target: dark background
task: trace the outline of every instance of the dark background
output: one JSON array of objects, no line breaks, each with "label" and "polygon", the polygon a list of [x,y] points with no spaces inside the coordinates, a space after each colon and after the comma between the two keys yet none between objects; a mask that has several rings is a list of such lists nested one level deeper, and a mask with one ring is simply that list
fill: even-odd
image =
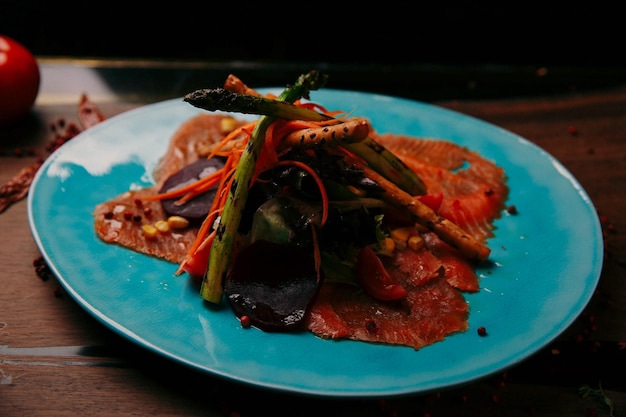
[{"label": "dark background", "polygon": [[[385,93],[428,101],[456,98],[484,98],[555,94],[626,85],[625,20],[619,6],[597,2],[567,3],[501,2],[489,4],[474,2],[413,2],[381,1],[371,6],[365,3],[315,2],[193,2],[186,0],[171,1],[166,4],[112,1],[104,2],[23,1],[6,0],[0,4],[0,32],[21,42],[38,57],[59,58],[67,57],[173,61],[203,65],[203,72],[194,72],[207,81],[195,83],[204,86],[220,83],[229,71],[257,87],[282,85],[314,67],[330,74],[328,87]],[[142,78],[130,71],[127,63],[123,72],[127,86],[142,83]],[[113,80],[120,77],[115,69],[105,69]],[[172,83],[165,72],[162,83]]]},{"label": "dark background", "polygon": [[487,5],[475,2],[452,3],[448,2],[413,2],[381,1],[369,7],[366,3],[310,2],[273,3],[211,2],[170,1],[164,4],[111,1],[73,3],[54,1],[29,1],[5,0],[0,7],[0,32],[21,41],[37,55],[54,56],[154,58],[212,61],[312,62],[397,65],[416,64],[470,65],[611,66],[624,65],[625,20],[617,2],[612,6],[596,2],[567,2],[552,6],[549,2],[501,2]]}]

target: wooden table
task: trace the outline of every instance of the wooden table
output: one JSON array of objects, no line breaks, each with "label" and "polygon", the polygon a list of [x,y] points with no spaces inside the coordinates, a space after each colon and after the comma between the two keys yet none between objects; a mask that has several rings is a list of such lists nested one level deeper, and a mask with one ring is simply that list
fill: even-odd
[{"label": "wooden table", "polygon": [[[0,214],[0,416],[170,415],[175,416],[476,416],[610,416],[607,400],[613,403],[615,416],[626,415],[626,266],[626,137],[626,72],[621,69],[554,69],[555,78],[545,77],[545,69],[504,69],[496,73],[478,68],[442,70],[405,68],[382,70],[335,67],[338,81],[332,87],[385,92],[426,101],[489,121],[531,140],[561,161],[585,188],[599,212],[605,234],[606,257],[599,286],[586,310],[566,332],[532,357],[495,376],[435,393],[387,398],[332,399],[286,394],[239,384],[190,370],[137,346],[104,327],[67,295],[54,277],[45,280],[38,276],[33,263],[40,255],[29,229],[25,199],[14,204]],[[67,122],[78,122],[77,105],[80,93],[85,91],[107,117],[156,100],[180,96],[195,88],[217,86],[233,68],[216,66],[106,62],[62,62],[40,59],[45,81],[37,104],[27,120],[10,129],[0,130],[0,184],[6,183],[24,167],[35,162],[53,136],[49,126],[62,118]],[[239,71],[254,86],[279,85],[300,67],[273,71],[252,66]],[[74,75],[84,69],[100,74],[108,85]],[[580,396],[579,389],[586,386],[603,395]],[[402,88],[401,77],[415,80]]]}]

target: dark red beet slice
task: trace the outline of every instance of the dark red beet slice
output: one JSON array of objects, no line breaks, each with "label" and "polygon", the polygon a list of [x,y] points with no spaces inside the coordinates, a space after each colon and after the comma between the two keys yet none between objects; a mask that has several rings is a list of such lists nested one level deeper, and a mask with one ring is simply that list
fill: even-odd
[{"label": "dark red beet slice", "polygon": [[[210,208],[215,196],[214,188],[208,192],[202,194],[183,204],[177,205],[175,203],[179,198],[168,199],[161,202],[164,210],[168,216],[177,215],[187,218],[191,223],[201,222],[206,216]],[[223,166],[223,162],[217,158],[206,159],[201,157],[201,159],[185,167],[179,171],[171,175],[164,183],[160,192],[170,191],[174,189],[193,182],[208,175]]]},{"label": "dark red beet slice", "polygon": [[289,331],[302,329],[301,324],[308,308],[318,290],[317,276],[311,251],[299,248],[293,245],[279,244],[261,240],[253,243],[240,251],[232,268],[224,283],[224,292],[232,309],[238,317],[248,316],[251,324],[265,331]]}]

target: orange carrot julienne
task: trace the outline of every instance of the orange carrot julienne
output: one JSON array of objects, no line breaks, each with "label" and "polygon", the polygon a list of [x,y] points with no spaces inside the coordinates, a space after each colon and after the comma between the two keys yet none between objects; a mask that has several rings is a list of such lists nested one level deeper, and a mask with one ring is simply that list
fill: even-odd
[{"label": "orange carrot julienne", "polygon": [[240,134],[245,134],[246,138],[250,136],[251,132],[257,122],[255,121],[239,127],[232,131],[227,135],[217,144],[213,150],[206,158],[210,158],[214,156],[224,146],[229,142],[236,139]]},{"label": "orange carrot julienne", "polygon": [[196,252],[206,245],[211,243],[216,234],[215,230],[210,231],[216,219],[222,213],[226,200],[228,190],[232,184],[235,167],[231,166],[228,172],[222,179],[210,210],[197,233],[196,237],[179,266],[176,272],[177,275],[182,272],[187,261],[193,257]]},{"label": "orange carrot julienne", "polygon": [[276,153],[276,141],[275,134],[276,122],[270,124],[266,130],[264,146],[261,148],[259,156],[256,162],[255,170],[249,185],[250,187],[255,183],[262,172],[276,165],[278,161],[278,156]]},{"label": "orange carrot julienne", "polygon": [[239,162],[239,152],[231,152],[224,165],[220,170],[221,175],[218,177],[219,183],[217,186],[216,194],[206,218],[203,221],[194,241],[177,269],[176,274],[180,274],[184,269],[185,264],[191,259],[198,250],[206,245],[211,243],[215,235],[216,231],[211,229],[216,219],[222,212],[227,198],[228,192],[232,184],[237,163]]},{"label": "orange carrot julienne", "polygon": [[184,204],[196,197],[208,191],[212,188],[219,182],[220,178],[216,176],[213,180],[200,183],[197,183],[195,187],[191,190],[185,194],[179,199],[174,202],[175,206]]},{"label": "orange carrot julienne", "polygon": [[212,183],[214,185],[222,174],[223,168],[220,168],[214,172],[194,182],[178,188],[162,193],[146,196],[141,197],[141,199],[152,201],[157,200],[161,200],[173,198],[181,196],[193,191],[198,188],[204,184],[208,183]]}]

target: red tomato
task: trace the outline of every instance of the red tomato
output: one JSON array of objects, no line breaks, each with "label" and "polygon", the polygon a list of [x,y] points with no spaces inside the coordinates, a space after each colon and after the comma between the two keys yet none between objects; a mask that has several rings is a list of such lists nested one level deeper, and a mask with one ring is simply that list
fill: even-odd
[{"label": "red tomato", "polygon": [[384,301],[395,300],[406,297],[408,293],[406,289],[395,281],[389,274],[381,261],[371,247],[365,246],[359,253],[357,261],[357,275],[360,283],[367,293],[373,297]]},{"label": "red tomato", "polygon": [[419,201],[426,205],[434,211],[438,211],[443,201],[443,193],[439,192],[440,193],[422,195],[418,197]]},{"label": "red tomato", "polygon": [[0,35],[0,125],[7,125],[20,119],[31,109],[39,92],[40,80],[40,73],[38,64],[31,52],[18,42],[4,35]]}]

